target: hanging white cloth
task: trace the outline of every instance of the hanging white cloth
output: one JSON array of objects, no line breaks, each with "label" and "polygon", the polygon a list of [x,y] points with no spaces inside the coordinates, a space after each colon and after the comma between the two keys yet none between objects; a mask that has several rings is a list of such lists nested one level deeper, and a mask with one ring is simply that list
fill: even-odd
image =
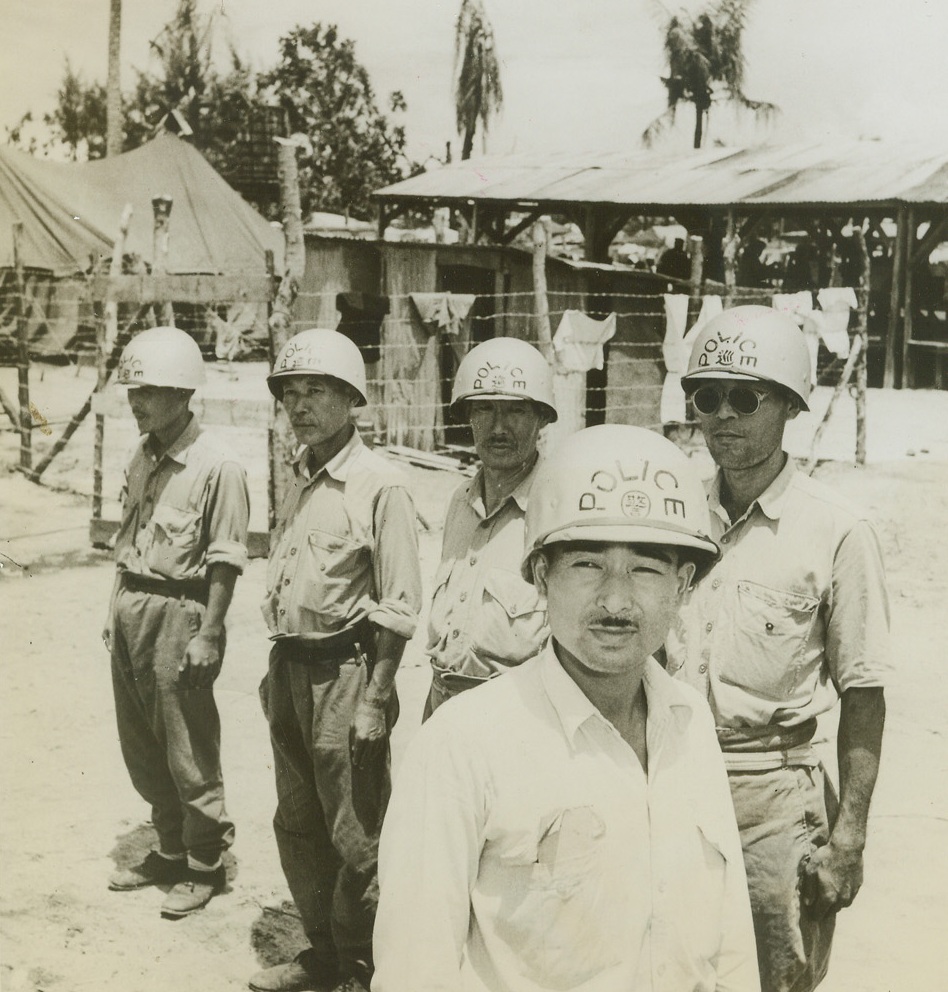
[{"label": "hanging white cloth", "polygon": [[801,291],[796,293],[784,294],[774,294],[772,302],[774,309],[790,314],[797,321],[798,325],[802,325],[804,319],[813,309],[813,300],[811,291]]},{"label": "hanging white cloth", "polygon": [[815,385],[817,374],[817,362],[820,338],[816,326],[810,318],[813,312],[813,300],[811,291],[802,291],[791,294],[773,294],[773,307],[777,310],[788,313],[797,323],[801,328],[804,334],[810,359],[812,381]]},{"label": "hanging white cloth", "polygon": [[616,328],[616,314],[612,313],[602,320],[593,319],[581,311],[565,310],[552,341],[554,348],[558,370],[566,372],[586,372],[594,368],[601,370],[604,366],[603,344],[614,336]]},{"label": "hanging white cloth", "polygon": [[663,423],[678,423],[686,421],[686,407],[684,391],[681,386],[681,377],[686,371],[693,342],[705,324],[723,311],[722,297],[710,295],[703,298],[701,309],[694,325],[684,334],[684,329],[687,322],[688,296],[677,294],[665,294],[666,330],[663,346],[663,358],[666,368],[660,403],[660,416]]},{"label": "hanging white cloth", "polygon": [[816,336],[817,341],[822,340],[828,350],[840,359],[848,357],[850,349],[850,339],[848,331],[851,310],[857,306],[857,300],[854,290],[848,287],[833,287],[819,290],[817,297],[821,309],[808,314],[803,330],[809,335]]},{"label": "hanging white cloth", "polygon": [[662,347],[663,359],[667,371],[681,374],[687,369],[688,349],[684,342],[687,323],[689,296],[681,294],[663,294],[666,318],[666,328]]}]

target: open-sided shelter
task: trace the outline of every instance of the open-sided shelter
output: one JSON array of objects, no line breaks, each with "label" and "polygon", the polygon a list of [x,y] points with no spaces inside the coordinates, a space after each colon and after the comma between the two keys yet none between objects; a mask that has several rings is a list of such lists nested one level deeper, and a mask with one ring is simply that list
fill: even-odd
[{"label": "open-sided shelter", "polygon": [[852,141],[745,148],[716,148],[683,153],[641,152],[590,157],[572,153],[534,158],[524,155],[469,160],[424,173],[377,191],[381,231],[399,214],[412,209],[446,206],[463,214],[475,238],[505,246],[543,214],[563,215],[582,227],[588,260],[604,261],[613,238],[632,216],[673,216],[693,233],[703,235],[711,258],[725,239],[751,237],[765,222],[789,219],[807,224],[821,238],[842,239],[843,229],[852,222],[883,244],[887,263],[883,275],[884,293],[870,313],[870,338],[878,352],[879,377],[885,385],[912,385],[922,364],[942,361],[948,342],[944,305],[919,307],[917,289],[933,247],[948,239],[948,148],[874,141]]}]

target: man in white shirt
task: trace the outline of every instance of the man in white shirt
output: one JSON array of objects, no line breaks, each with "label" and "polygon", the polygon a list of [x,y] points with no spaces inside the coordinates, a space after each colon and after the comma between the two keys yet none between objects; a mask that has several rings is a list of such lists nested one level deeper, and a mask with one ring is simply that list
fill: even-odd
[{"label": "man in white shirt", "polygon": [[759,988],[753,931],[740,845],[724,768],[705,703],[690,689],[673,681],[650,656],[660,647],[693,576],[707,570],[718,555],[698,474],[674,444],[642,428],[606,424],[573,434],[540,469],[528,508],[522,571],[548,603],[552,639],[539,655],[436,714],[420,730],[403,761],[383,829],[380,851],[380,900],[375,927],[373,992],[530,992],[544,988],[589,992],[756,992]]}]

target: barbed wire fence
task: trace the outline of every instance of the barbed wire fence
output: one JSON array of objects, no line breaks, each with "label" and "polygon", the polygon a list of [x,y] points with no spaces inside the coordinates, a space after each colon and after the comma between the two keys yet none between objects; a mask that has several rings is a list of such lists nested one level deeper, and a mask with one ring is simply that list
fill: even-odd
[{"label": "barbed wire fence", "polygon": [[[123,345],[134,333],[157,322],[154,304],[128,301],[118,301],[118,336],[104,349],[102,292],[93,288],[91,278],[53,280],[45,273],[28,273],[18,281],[6,269],[0,278],[0,395],[3,408],[0,432],[20,434],[19,468],[36,481],[67,444],[88,444],[88,439],[70,441],[90,412],[109,421],[125,421],[120,438],[132,429],[122,398],[98,389],[88,370],[113,367]],[[537,343],[534,292],[472,293],[468,315],[447,327],[422,321],[409,292],[388,295],[389,312],[382,321],[374,354],[361,342],[367,361],[370,406],[359,412],[360,429],[375,443],[464,459],[472,443],[464,425],[453,423],[448,410],[457,361],[474,343],[503,334]],[[605,344],[603,370],[593,368],[583,376],[583,423],[629,422],[662,431],[661,396],[666,372],[662,352],[667,317],[662,294],[548,290],[549,317],[554,331],[569,310],[599,320],[616,313],[616,336]],[[195,397],[196,409],[206,424],[233,427],[253,436],[253,460],[258,460],[273,419],[273,405],[264,384],[268,349],[265,300],[253,301],[258,313],[250,319],[246,294],[234,292],[212,302],[174,302],[175,323],[193,334],[210,364],[214,388]],[[43,411],[29,398],[29,379],[53,364],[76,369],[76,397],[89,387],[82,405],[70,410],[59,403]],[[338,325],[337,292],[300,292],[290,330]],[[839,392],[846,388],[864,355],[856,345],[847,361],[820,347],[817,382]],[[705,294],[726,297],[729,304],[772,303],[772,291],[736,289],[727,294],[714,288]],[[849,335],[855,343],[864,324],[865,295],[856,291],[861,307],[852,312]],[[703,296],[691,295],[686,326],[691,328],[701,309]],[[106,436],[104,458],[115,474],[114,443]],[[96,513],[101,516],[102,476],[92,492],[101,499]],[[17,394],[12,389],[11,369],[17,368]],[[106,503],[114,504],[114,486],[106,490]],[[226,285],[234,287],[241,277],[231,277]],[[679,428],[694,431],[688,419]],[[222,350],[231,357],[216,361]]]}]

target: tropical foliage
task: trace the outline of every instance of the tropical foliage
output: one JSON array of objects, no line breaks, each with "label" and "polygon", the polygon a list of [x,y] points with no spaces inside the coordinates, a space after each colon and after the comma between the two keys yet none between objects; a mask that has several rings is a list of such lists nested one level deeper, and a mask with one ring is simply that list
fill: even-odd
[{"label": "tropical foliage", "polygon": [[462,159],[468,159],[472,153],[475,134],[479,122],[486,135],[490,121],[502,108],[503,94],[492,28],[481,0],[462,0],[455,31],[454,90],[457,132],[463,138]]},{"label": "tropical foliage", "polygon": [[667,110],[649,125],[643,135],[644,144],[651,145],[675,120],[679,103],[691,103],[694,107],[695,117],[693,148],[701,148],[712,105],[718,101],[728,101],[765,119],[777,112],[775,104],[749,99],[743,90],[746,64],[743,48],[743,35],[753,0],[716,0],[694,17],[683,10],[665,18],[664,45],[669,74],[661,79],[667,91]]},{"label": "tropical foliage", "polygon": [[[356,57],[354,42],[340,38],[334,26],[297,27],[279,41],[279,58],[274,68],[255,73],[231,47],[225,69],[218,68],[212,52],[214,17],[199,17],[196,0],[179,0],[174,17],[151,43],[153,67],[137,72],[132,91],[122,94],[123,150],[134,149],[150,139],[165,122],[184,136],[226,177],[265,213],[271,213],[280,193],[276,181],[273,135],[303,134],[305,147],[298,160],[303,211],[321,210],[369,216],[371,190],[401,178],[411,167],[404,154],[405,132],[379,110],[368,74]],[[86,83],[67,63],[55,108],[42,118],[48,136],[45,146],[58,145],[74,158],[101,158],[106,148],[106,90],[99,82]],[[27,112],[16,127],[7,129],[7,140],[31,151],[45,150],[28,128],[34,116]],[[274,162],[270,182],[241,186],[239,177],[249,163],[260,173],[261,159]],[[407,109],[400,93],[390,95],[389,113]]]}]

